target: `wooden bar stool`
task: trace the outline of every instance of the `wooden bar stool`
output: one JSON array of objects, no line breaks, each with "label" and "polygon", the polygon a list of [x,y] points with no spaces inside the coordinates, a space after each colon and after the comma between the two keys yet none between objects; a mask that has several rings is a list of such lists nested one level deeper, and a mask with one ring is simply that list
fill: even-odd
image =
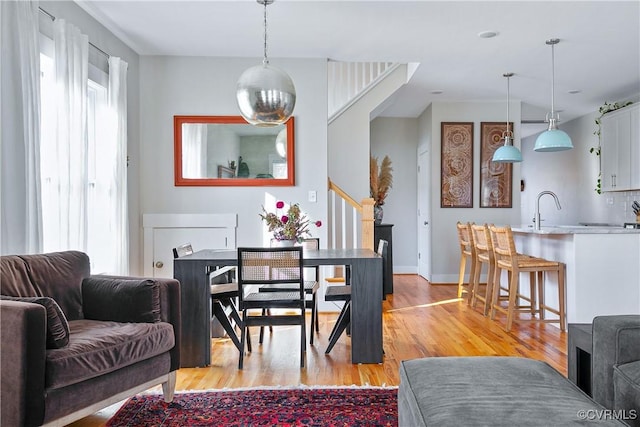
[{"label": "wooden bar stool", "polygon": [[[492,290],[494,281],[495,261],[494,251],[488,224],[480,225],[472,224],[471,227],[472,240],[475,247],[475,268],[472,282],[470,303],[474,309],[478,300],[482,301],[484,305],[483,310],[483,314],[487,317],[491,303]],[[480,295],[480,276],[483,268],[483,264],[487,265],[488,269],[485,293]]]},{"label": "wooden bar stool", "polygon": [[[476,263],[475,249],[472,236],[470,223],[462,223],[459,221],[456,223],[461,254],[459,269],[458,292],[458,298],[462,298],[463,291],[467,293],[468,302],[470,302],[471,292],[471,283],[475,273]],[[464,279],[466,267],[467,257],[470,261],[469,281],[465,283]]]},{"label": "wooden bar stool", "polygon": [[[511,330],[515,312],[527,309],[531,313],[532,319],[517,319],[534,321],[559,323],[561,331],[566,331],[565,306],[565,281],[566,267],[564,263],[516,253],[512,230],[509,226],[501,227],[489,226],[495,257],[495,265],[494,280],[491,310],[491,319],[495,317],[496,310],[507,314],[506,326],[506,332]],[[544,298],[545,276],[549,272],[555,272],[558,276],[558,285],[559,305],[558,309],[547,306]],[[517,306],[517,299],[523,297],[519,292],[519,281],[520,273],[530,273],[530,306]],[[506,309],[499,305],[500,277],[502,269],[509,272],[509,299]],[[545,311],[549,311],[558,315],[559,319],[545,319]],[[534,318],[537,313],[538,319]]]}]

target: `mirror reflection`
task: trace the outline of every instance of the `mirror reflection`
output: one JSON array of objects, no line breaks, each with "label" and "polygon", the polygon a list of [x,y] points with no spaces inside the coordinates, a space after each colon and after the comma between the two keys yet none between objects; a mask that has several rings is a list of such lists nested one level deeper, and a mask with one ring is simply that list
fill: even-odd
[{"label": "mirror reflection", "polygon": [[293,185],[293,117],[285,124],[270,127],[258,127],[250,125],[240,116],[174,116],[176,185]]}]

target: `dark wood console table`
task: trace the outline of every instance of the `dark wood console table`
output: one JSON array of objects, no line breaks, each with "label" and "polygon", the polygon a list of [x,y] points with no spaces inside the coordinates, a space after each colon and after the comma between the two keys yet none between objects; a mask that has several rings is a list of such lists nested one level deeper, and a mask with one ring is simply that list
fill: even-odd
[{"label": "dark wood console table", "polygon": [[385,269],[383,285],[383,289],[384,295],[391,294],[393,293],[393,257],[392,230],[393,224],[374,224],[374,249],[377,249],[379,241],[380,239],[388,241],[387,253],[387,257],[385,261]]},{"label": "dark wood console table", "polygon": [[[333,265],[349,265],[351,270],[351,363],[381,363],[383,358],[382,337],[382,301],[383,297],[382,258],[376,253],[368,249],[322,249],[320,250],[305,250],[303,261],[304,266]],[[181,345],[181,367],[203,367],[211,364],[210,327],[210,291],[207,273],[219,267],[237,265],[237,251],[201,250],[193,254],[174,259],[174,277],[181,282],[181,318],[182,322]]]}]

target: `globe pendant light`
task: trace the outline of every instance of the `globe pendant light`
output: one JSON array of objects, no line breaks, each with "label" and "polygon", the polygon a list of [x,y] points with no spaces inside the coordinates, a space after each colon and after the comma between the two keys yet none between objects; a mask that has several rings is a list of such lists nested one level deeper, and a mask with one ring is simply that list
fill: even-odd
[{"label": "globe pendant light", "polygon": [[276,67],[270,66],[267,57],[267,6],[275,0],[257,0],[258,3],[264,5],[264,55],[262,64],[248,69],[241,75],[237,83],[237,91],[236,96],[238,106],[242,115],[250,124],[265,127],[278,125],[287,121],[293,112],[296,99],[296,92],[292,79],[283,71]]},{"label": "globe pendant light", "polygon": [[551,99],[551,112],[546,115],[545,121],[549,123],[548,130],[540,134],[536,140],[534,151],[543,152],[563,151],[574,148],[573,147],[571,139],[567,133],[557,128],[557,124],[560,120],[559,115],[554,109],[554,45],[559,43],[560,39],[547,39],[546,44],[551,46],[552,52],[552,76]]},{"label": "globe pendant light", "polygon": [[502,137],[504,141],[504,145],[496,150],[493,156],[492,161],[499,163],[507,163],[522,162],[522,156],[520,151],[517,147],[513,146],[513,133],[510,129],[509,112],[509,100],[510,96],[509,83],[509,79],[515,74],[511,73],[506,73],[502,75],[507,78],[507,111],[506,130],[503,134]]}]

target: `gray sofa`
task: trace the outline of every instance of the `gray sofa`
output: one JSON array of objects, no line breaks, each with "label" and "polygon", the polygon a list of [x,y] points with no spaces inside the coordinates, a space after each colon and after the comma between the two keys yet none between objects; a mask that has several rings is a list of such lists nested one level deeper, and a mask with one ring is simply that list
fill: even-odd
[{"label": "gray sofa", "polygon": [[172,401],[176,372],[180,364],[180,286],[177,281],[140,278],[90,275],[89,258],[83,252],[68,251],[49,254],[2,256],[0,260],[0,327],[1,341],[0,399],[1,405],[0,422],[1,426],[64,425],[153,386],[162,384],[165,400]]},{"label": "gray sofa", "polygon": [[400,365],[400,385],[398,395],[399,426],[514,426],[573,425],[640,426],[640,315],[627,316],[604,316],[594,319],[593,332],[592,382],[593,400],[575,385],[545,362],[517,357],[437,357],[404,361]]}]

